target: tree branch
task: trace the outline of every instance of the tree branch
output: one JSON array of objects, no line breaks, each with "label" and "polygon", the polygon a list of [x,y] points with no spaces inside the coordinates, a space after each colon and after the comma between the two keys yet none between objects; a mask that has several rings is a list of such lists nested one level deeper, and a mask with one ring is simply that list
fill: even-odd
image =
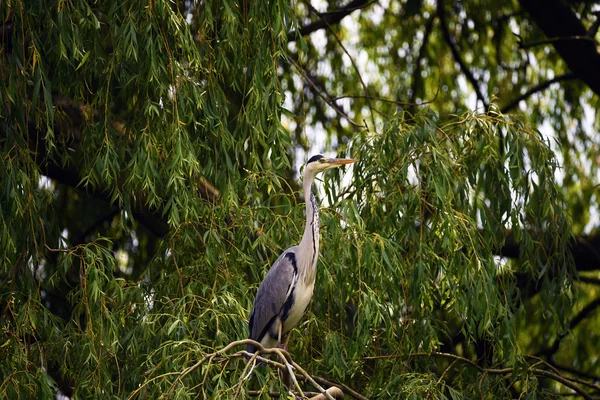
[{"label": "tree branch", "polygon": [[[298,384],[298,379],[302,379],[308,382],[320,392],[319,397],[311,397],[317,399],[322,399],[335,400],[335,398],[344,398],[339,394],[344,391],[345,385],[329,385],[338,389],[326,390],[310,375],[299,365],[294,361],[286,350],[279,348],[265,348],[259,343],[250,339],[241,339],[243,340],[234,341],[219,350],[206,354],[194,364],[184,369],[183,371],[174,373],[177,377],[172,383],[168,393],[172,392],[178,384],[184,384],[183,379],[207,362],[209,365],[216,357],[235,358],[246,358],[247,361],[246,366],[240,377],[240,383],[247,379],[252,372],[256,361],[274,366],[283,371],[289,371],[293,382],[300,394],[303,394]],[[242,349],[229,357],[224,355],[236,347],[243,347],[250,344],[259,350],[256,353],[252,354]],[[161,376],[157,377],[149,377],[144,384],[137,388],[128,398],[132,398],[146,386]],[[267,357],[274,353],[280,361],[273,361]],[[351,395],[357,394],[359,400],[365,398],[352,391]],[[293,372],[292,368],[299,373],[297,377]],[[250,365],[253,368],[247,372]]]},{"label": "tree branch", "polygon": [[558,335],[558,336],[550,347],[541,350],[536,354],[539,356],[545,356],[549,359],[553,357],[558,350],[560,346],[561,341],[566,337],[569,332],[576,328],[576,326],[593,313],[600,305],[600,298],[596,298],[581,310],[569,323],[568,330]]},{"label": "tree branch", "polygon": [[553,84],[567,80],[577,79],[579,77],[573,73],[567,73],[541,83],[535,86],[529,90],[525,93],[515,99],[501,109],[501,113],[508,113],[512,109],[518,106],[519,102],[526,100],[533,95],[539,92],[544,90]]},{"label": "tree branch", "polygon": [[596,278],[581,276],[578,278],[580,282],[581,282],[589,284],[600,285],[600,279]]},{"label": "tree branch", "polygon": [[[521,6],[528,12],[531,17],[548,38],[583,37],[588,36],[588,33],[580,20],[570,7],[568,2],[560,0],[520,0]],[[585,82],[594,93],[600,95],[600,59],[600,54],[594,40],[558,40],[551,43],[566,63],[571,71],[575,73],[581,80]]]},{"label": "tree branch", "polygon": [[519,41],[519,49],[527,49],[529,48],[547,44],[553,44],[561,41],[565,41],[586,40],[595,43],[595,41],[592,37],[584,36],[555,37],[543,40],[527,43],[523,43],[522,38],[518,35]]},{"label": "tree branch", "polygon": [[520,13],[511,13],[502,16],[494,21],[494,26],[496,27],[496,31],[494,35],[494,45],[496,53],[496,61],[499,66],[504,69],[510,71],[524,71],[530,63],[529,58],[529,53],[527,52],[521,52],[522,55],[524,53],[525,59],[521,61],[521,63],[515,66],[508,65],[502,60],[501,53],[501,46],[503,42],[503,38],[505,30],[505,26],[509,20]]},{"label": "tree branch", "polygon": [[102,225],[111,219],[121,211],[117,207],[113,207],[85,230],[84,232],[79,235],[77,239],[73,241],[72,246],[75,247],[78,245],[85,243],[85,239],[89,236]]},{"label": "tree branch", "polygon": [[489,105],[484,96],[475,77],[461,57],[459,50],[452,37],[448,28],[445,11],[444,2],[443,0],[437,0],[437,13],[440,20],[440,24],[444,38],[448,45],[456,62],[458,63],[462,72],[471,85],[472,85],[478,100],[481,101],[486,111],[489,109]]},{"label": "tree branch", "polygon": [[[49,161],[44,161],[36,157],[36,161],[41,173],[49,178],[66,185],[83,191],[97,198],[105,200],[110,203],[110,194],[101,189],[82,188],[80,184],[80,178],[76,167],[67,167],[63,168]],[[133,204],[132,213],[134,218],[143,225],[151,232],[158,237],[163,237],[167,235],[170,229],[166,220],[155,210],[146,209],[140,204]]]},{"label": "tree branch", "polygon": [[330,381],[324,378],[319,377],[314,375],[310,376],[317,382],[321,384],[330,386],[331,387],[339,387],[345,393],[359,400],[367,400],[369,399],[350,388],[346,385],[343,384]]},{"label": "tree branch", "polygon": [[295,67],[302,77],[310,86],[318,96],[322,98],[329,106],[352,125],[358,128],[363,129],[367,127],[357,123],[349,117],[331,97],[324,88],[320,86],[316,83],[316,79],[312,77],[294,60],[290,57],[288,57],[289,62]]},{"label": "tree branch", "polygon": [[318,30],[326,28],[329,25],[333,25],[338,23],[346,16],[357,10],[365,8],[377,1],[377,0],[368,1],[366,0],[352,0],[345,6],[337,10],[324,13],[318,13],[320,20],[302,27],[295,31],[288,33],[288,41],[291,42],[295,41],[298,36],[306,36]]},{"label": "tree branch", "polygon": [[[405,359],[413,357],[440,357],[458,361],[462,363],[470,366],[477,370],[479,373],[493,375],[504,375],[514,373],[514,368],[510,367],[504,368],[486,368],[482,367],[470,359],[450,353],[436,352],[418,352],[405,355],[399,354],[380,356],[363,357],[363,359],[389,359],[396,358]],[[548,378],[554,380],[575,391],[586,400],[592,400],[592,396],[576,384],[581,383],[579,379],[564,376],[555,371],[549,371],[542,369],[536,367],[541,363],[539,361],[529,366],[527,370],[534,375]],[[588,386],[596,389],[597,385],[586,382],[582,383]]]},{"label": "tree branch", "polygon": [[[589,235],[576,237],[571,242],[571,248],[575,266],[578,271],[590,271],[600,269],[600,241],[600,231]],[[520,248],[520,244],[516,242],[512,233],[508,233],[504,245],[496,253],[496,255],[504,257],[516,259],[520,257],[521,253]]]},{"label": "tree branch", "polygon": [[373,129],[376,133],[376,126],[374,117],[374,113],[370,98],[370,94],[367,86],[361,74],[355,61],[346,48],[343,44],[341,40],[335,33],[331,25],[327,21],[323,15],[321,14],[308,2],[307,5],[309,9],[321,18],[344,52],[348,57],[357,75],[365,93],[365,99],[366,97],[368,107],[370,111]]},{"label": "tree branch", "polygon": [[[338,388],[334,386],[326,390],[334,399],[344,399],[344,393]],[[321,393],[314,392],[310,392],[304,391],[305,396],[310,396],[308,400],[317,400],[326,399],[325,395]],[[265,393],[255,390],[249,390],[247,393],[248,396],[256,397],[261,396]],[[269,392],[269,396],[276,398],[283,397],[287,398],[287,393],[273,392]]]},{"label": "tree branch", "polygon": [[532,369],[532,372],[537,375],[543,376],[549,378],[566,386],[576,392],[586,400],[594,400],[590,395],[577,385],[568,378],[558,374],[544,370],[540,369]]},{"label": "tree branch", "polygon": [[[58,118],[54,128],[57,136],[62,137],[56,142],[64,144],[53,149],[49,149],[46,143],[45,134],[38,127],[31,125],[29,129],[28,145],[35,161],[40,170],[41,174],[60,183],[83,191],[95,197],[111,203],[111,197],[107,190],[103,188],[81,187],[81,166],[76,162],[63,167],[53,160],[61,160],[60,152],[72,151],[76,154],[81,151],[78,138],[81,134],[82,126],[87,118],[99,118],[97,113],[84,107],[74,105],[68,100],[61,99],[56,101],[57,113],[64,118]],[[161,215],[160,210],[149,208],[143,202],[143,196],[131,196],[139,200],[131,204],[133,217],[155,235],[161,237],[167,235],[170,229],[165,217]],[[201,177],[198,182],[194,182],[198,187],[198,196],[214,204],[220,193],[205,178]],[[113,121],[113,126],[117,129],[124,129],[122,124]],[[67,134],[70,130],[71,134]]]},{"label": "tree branch", "polygon": [[[583,371],[577,370],[571,367],[561,365],[554,362],[554,360],[549,360],[546,362],[554,368],[562,371],[567,372],[573,375],[576,375],[594,382],[600,382],[600,377]],[[600,391],[600,386],[595,384],[591,384],[588,382],[580,379],[577,381],[586,382],[586,386],[592,387],[599,391]],[[574,381],[577,378],[573,378]]]},{"label": "tree branch", "polygon": [[405,102],[386,98],[377,96],[352,95],[344,95],[338,96],[332,99],[334,101],[347,98],[354,99],[358,98],[367,99],[384,102],[401,106],[421,106],[426,105],[432,103],[436,99],[439,92],[439,88],[435,95],[432,99],[424,101],[417,103]]},{"label": "tree branch", "polygon": [[411,103],[415,103],[418,88],[421,81],[421,72],[422,68],[421,63],[424,56],[425,50],[428,44],[431,32],[432,32],[435,19],[435,14],[432,14],[425,25],[425,29],[423,38],[415,64],[415,71],[413,72],[413,76],[411,88],[411,92],[409,102]]}]

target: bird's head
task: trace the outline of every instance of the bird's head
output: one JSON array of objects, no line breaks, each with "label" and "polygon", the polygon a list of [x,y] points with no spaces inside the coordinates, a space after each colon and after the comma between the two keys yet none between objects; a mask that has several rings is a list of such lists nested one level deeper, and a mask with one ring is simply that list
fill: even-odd
[{"label": "bird's head", "polygon": [[344,165],[353,163],[359,161],[356,159],[332,158],[328,158],[321,155],[315,155],[310,158],[307,162],[305,169],[305,175],[315,175],[326,170]]}]

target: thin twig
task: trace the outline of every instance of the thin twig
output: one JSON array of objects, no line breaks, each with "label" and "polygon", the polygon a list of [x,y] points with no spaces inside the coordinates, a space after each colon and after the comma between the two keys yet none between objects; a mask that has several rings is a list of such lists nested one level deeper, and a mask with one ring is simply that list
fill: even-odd
[{"label": "thin twig", "polygon": [[[592,374],[577,370],[573,368],[566,366],[559,365],[550,360],[549,364],[553,366],[554,368],[574,375],[578,375],[591,380],[595,382],[600,382],[600,377],[596,376]],[[575,377],[569,377],[573,382],[577,382],[585,385],[598,391],[600,391],[600,385],[595,384]]]},{"label": "thin twig", "polygon": [[[249,360],[245,365],[244,370],[243,370],[237,385],[238,386],[234,394],[233,398],[236,399],[238,396],[241,390],[243,381],[245,381],[250,375],[256,363],[256,358],[258,357],[258,353],[255,353]],[[247,371],[250,366],[251,366],[251,370],[249,374],[246,376]]]},{"label": "thin twig", "polygon": [[[171,386],[168,393],[170,394],[174,389],[177,383],[182,381],[185,377],[194,371],[199,367],[207,360],[211,359],[221,354],[226,352],[232,348],[244,344],[254,344],[253,341],[248,342],[249,338],[245,340],[243,340],[230,343],[221,350],[206,355],[195,364],[187,368],[182,372],[179,375],[175,381]],[[262,348],[263,351],[262,345],[259,344],[258,348]]]},{"label": "thin twig", "polygon": [[[223,349],[207,354],[197,362],[180,373],[171,386],[167,394],[171,394],[179,382],[182,383],[184,378],[198,368],[205,362],[225,353],[235,347],[251,344],[258,350],[256,353],[250,353],[244,350],[239,351],[232,355],[225,358],[238,357],[243,357],[251,359],[247,363],[242,374],[242,379],[246,374],[249,364],[257,360],[274,366],[279,369],[288,371],[296,390],[303,398],[304,396],[292,367],[298,371],[302,377],[312,385],[329,400],[335,400],[334,397],[323,388],[299,365],[293,361],[289,353],[283,349],[275,348],[265,348],[259,343],[250,339],[245,339],[232,342],[225,346]],[[280,363],[261,356],[261,354],[276,354],[282,362]],[[132,393],[131,397],[146,385],[143,385]],[[235,394],[237,395],[239,387]]]},{"label": "thin twig", "polygon": [[590,41],[595,44],[596,42],[593,37],[585,36],[578,36],[580,35],[561,37],[555,37],[529,43],[523,43],[521,36],[517,34],[514,35],[518,37],[518,45],[520,49],[527,49],[533,47],[540,46],[538,45],[552,44],[563,41],[577,41],[579,40]]},{"label": "thin twig", "polygon": [[409,100],[410,103],[414,103],[417,96],[417,91],[419,84],[421,80],[421,63],[424,57],[425,50],[428,44],[431,32],[432,32],[435,19],[436,15],[432,14],[425,25],[425,29],[423,38],[415,64],[415,70],[413,74],[410,99]]},{"label": "thin twig", "polygon": [[402,106],[421,106],[432,103],[437,96],[437,92],[435,97],[430,100],[418,103],[407,102],[399,101],[382,97],[375,96],[353,95],[343,95],[333,98],[334,101],[347,98],[354,99],[361,98],[368,99],[385,102]]},{"label": "thin twig", "polygon": [[[429,104],[433,103],[437,98],[439,94],[440,90],[440,83],[439,85],[440,77],[438,73],[438,83],[436,91],[433,98],[429,100],[418,103],[404,102],[376,96],[352,95],[344,95],[333,98],[334,102],[340,99],[349,98],[353,99],[356,98],[368,98],[377,101],[387,102],[393,104],[401,106],[413,106],[420,107]],[[390,117],[374,107],[373,110],[377,112],[384,117],[388,118]]]},{"label": "thin twig", "polygon": [[367,105],[370,111],[373,130],[377,133],[375,121],[373,113],[374,113],[371,103],[370,98],[370,94],[368,88],[363,79],[359,69],[353,58],[343,44],[341,40],[334,31],[332,27],[324,16],[315,9],[309,1],[304,2],[310,10],[318,16],[325,23],[327,27],[338,43],[344,52],[348,57],[357,75],[365,93],[367,101]]},{"label": "thin twig", "polygon": [[443,371],[443,372],[437,382],[437,384],[440,384],[443,380],[444,376],[448,373],[449,370],[453,368],[453,366],[460,360],[456,359]]},{"label": "thin twig", "polygon": [[440,19],[440,24],[444,38],[450,48],[452,54],[466,78],[473,87],[478,100],[481,101],[486,111],[490,108],[484,96],[475,77],[462,58],[461,54],[450,33],[447,23],[444,4],[444,0],[437,0],[437,13]]},{"label": "thin twig", "polygon": [[215,356],[211,356],[208,361],[207,372],[204,376],[204,377],[201,383],[201,387],[204,388],[205,383],[208,378],[208,372],[210,369],[210,367]]},{"label": "thin twig", "polygon": [[544,90],[553,84],[566,80],[577,79],[577,75],[573,73],[567,73],[541,83],[535,86],[529,90],[525,93],[515,99],[501,109],[501,113],[506,113],[515,107],[522,101],[527,99],[534,94]]},{"label": "thin twig", "polygon": [[288,57],[289,62],[297,69],[300,74],[309,85],[315,90],[316,94],[324,100],[330,107],[354,126],[363,129],[368,127],[359,124],[353,121],[331,98],[325,91],[325,90],[319,87],[302,67],[294,60],[290,57]]},{"label": "thin twig", "polygon": [[[379,356],[363,357],[363,359],[382,359],[401,358],[438,356],[458,360],[473,367],[483,374],[492,375],[503,375],[513,373],[515,369],[511,367],[503,368],[499,369],[495,368],[483,368],[471,360],[460,356],[449,353],[435,352],[427,353],[423,351],[418,353],[412,353],[408,355],[397,355]],[[592,397],[575,383],[579,383],[600,391],[600,386],[592,383],[583,381],[577,378],[567,377],[560,374],[529,366],[527,370],[536,375],[552,379],[570,388],[578,393],[586,399],[592,399]],[[540,358],[532,356],[526,356],[526,358],[531,358],[544,362]],[[539,365],[538,361],[533,365]]]},{"label": "thin twig", "polygon": [[[248,396],[256,397],[264,395],[264,391],[250,390],[246,392]],[[277,398],[285,395],[279,392],[268,392],[268,396],[273,398]]]},{"label": "thin twig", "polygon": [[[248,396],[256,397],[260,396],[264,394],[262,391],[252,390],[250,390],[246,392]],[[311,400],[315,398],[315,396],[322,396],[323,394],[317,392],[313,392],[305,391],[304,394]],[[269,396],[274,398],[283,397],[286,395],[285,394],[278,392],[269,392],[268,394]],[[343,392],[339,393],[343,395]],[[334,388],[337,389],[339,388]]]},{"label": "thin twig", "polygon": [[516,12],[503,15],[498,18],[494,20],[493,24],[495,27],[495,32],[494,37],[496,56],[496,61],[499,66],[504,69],[512,72],[521,71],[525,71],[528,65],[530,65],[529,54],[528,52],[521,52],[521,54],[524,54],[525,58],[520,64],[516,66],[512,66],[507,64],[502,60],[501,55],[501,46],[503,42],[503,38],[505,30],[505,24],[512,18],[519,14],[519,12]]},{"label": "thin twig", "polygon": [[[289,362],[293,362],[288,352],[278,348],[273,348],[271,349],[265,349],[268,350],[273,350],[273,352],[279,356],[285,366],[285,368],[289,374],[293,384],[298,393],[304,398],[304,395],[301,389]],[[334,400],[333,398],[329,400]]]},{"label": "thin twig", "polygon": [[120,212],[120,208],[114,207],[96,221],[90,226],[81,234],[79,235],[77,240],[73,242],[73,245],[85,244],[85,238],[89,236],[102,225],[102,224],[111,219]]},{"label": "thin twig", "polygon": [[330,400],[335,400],[329,393],[328,394],[324,388],[323,388],[301,367],[290,358],[290,362],[312,385],[324,394]]},{"label": "thin twig", "polygon": [[426,357],[436,356],[454,359],[470,365],[475,368],[480,372],[486,372],[490,374],[502,374],[511,373],[514,369],[509,367],[508,368],[498,369],[484,368],[480,366],[476,363],[471,360],[454,354],[441,352],[417,352],[406,355],[401,354],[378,356],[369,356],[361,358],[364,360],[390,359],[397,358]]},{"label": "thin twig", "polygon": [[484,400],[483,387],[483,382],[487,376],[487,373],[485,372],[483,373],[482,373],[478,381],[478,386],[480,397],[483,400]]}]

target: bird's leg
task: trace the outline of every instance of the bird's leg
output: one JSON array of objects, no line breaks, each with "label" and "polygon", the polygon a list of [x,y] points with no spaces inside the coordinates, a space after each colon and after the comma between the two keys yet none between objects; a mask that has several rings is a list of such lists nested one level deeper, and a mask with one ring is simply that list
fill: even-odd
[{"label": "bird's leg", "polygon": [[289,342],[291,335],[291,331],[287,334],[283,347],[283,349],[287,351]]},{"label": "bird's leg", "polygon": [[282,333],[283,323],[280,318],[279,320],[278,318],[279,323],[278,324],[278,337],[276,345],[276,347],[280,348],[281,346],[281,337]]},{"label": "bird's leg", "polygon": [[[292,368],[286,360],[285,363],[288,368],[280,370],[280,376],[290,392],[293,388],[292,381],[289,368]],[[278,334],[278,338],[277,342],[276,347],[281,348],[281,339],[283,327],[283,322],[279,319]],[[287,352],[287,347],[289,339],[289,332],[284,345],[284,348]]]}]

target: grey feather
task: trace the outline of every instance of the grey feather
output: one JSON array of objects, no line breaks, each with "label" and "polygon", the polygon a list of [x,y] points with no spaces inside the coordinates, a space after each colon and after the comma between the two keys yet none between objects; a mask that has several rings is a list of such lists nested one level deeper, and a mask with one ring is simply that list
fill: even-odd
[{"label": "grey feather", "polygon": [[[273,319],[283,317],[280,313],[284,310],[284,306],[291,294],[290,288],[295,276],[297,272],[295,253],[297,246],[294,246],[285,251],[275,262],[270,269],[260,286],[254,301],[249,323],[250,339],[260,342],[264,345],[269,341],[276,340],[278,331],[274,331],[278,325],[273,323]],[[248,352],[255,352],[254,346],[248,346]],[[281,332],[282,336],[286,332]]]}]

